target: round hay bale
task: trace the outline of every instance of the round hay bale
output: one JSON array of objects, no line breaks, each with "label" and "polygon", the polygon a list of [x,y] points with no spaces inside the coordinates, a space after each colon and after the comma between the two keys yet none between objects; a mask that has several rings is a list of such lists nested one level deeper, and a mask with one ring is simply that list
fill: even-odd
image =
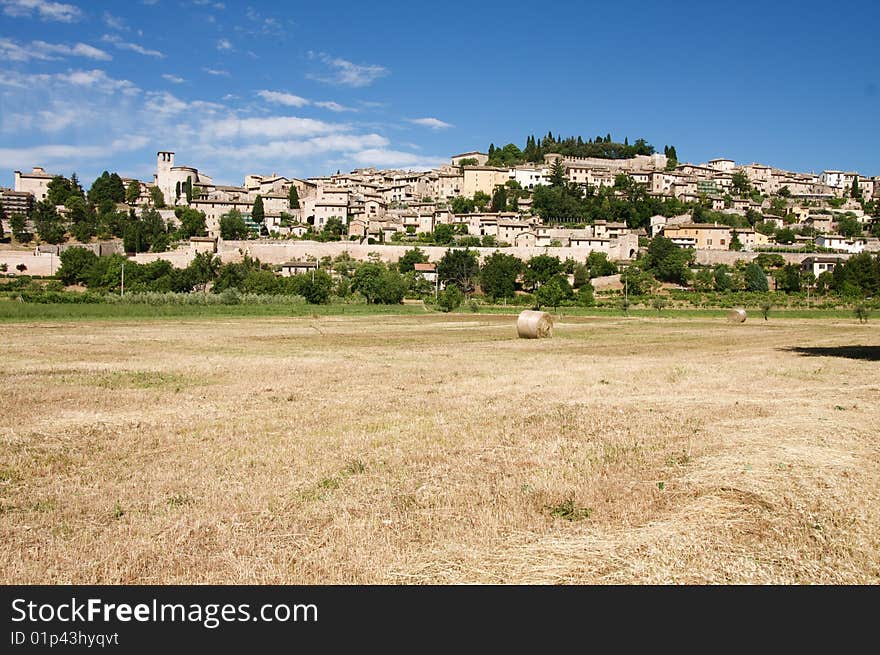
[{"label": "round hay bale", "polygon": [[533,339],[544,338],[549,338],[552,336],[553,324],[551,316],[545,312],[526,310],[520,313],[517,320],[517,331],[519,338]]},{"label": "round hay bale", "polygon": [[746,310],[742,308],[736,308],[728,312],[727,318],[729,322],[734,323],[745,323],[747,316]]}]

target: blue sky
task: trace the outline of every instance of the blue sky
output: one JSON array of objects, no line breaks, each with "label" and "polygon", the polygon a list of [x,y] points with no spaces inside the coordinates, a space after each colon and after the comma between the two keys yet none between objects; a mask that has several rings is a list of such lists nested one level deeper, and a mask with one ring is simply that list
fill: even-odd
[{"label": "blue sky", "polygon": [[566,2],[521,4],[516,2],[238,2],[231,0],[136,0],[107,2],[78,0],[0,0],[0,184],[10,186],[13,170],[39,166],[88,181],[105,169],[150,180],[157,150],[175,150],[177,163],[196,166],[222,183],[240,183],[247,172],[305,177],[365,166],[420,168],[434,166],[456,153],[511,142],[522,146],[528,133],[645,138],[659,149],[674,143],[682,161],[700,162],[719,156],[804,171],[840,168],[880,176],[880,9],[875,2],[857,0],[846,3],[792,2]]}]

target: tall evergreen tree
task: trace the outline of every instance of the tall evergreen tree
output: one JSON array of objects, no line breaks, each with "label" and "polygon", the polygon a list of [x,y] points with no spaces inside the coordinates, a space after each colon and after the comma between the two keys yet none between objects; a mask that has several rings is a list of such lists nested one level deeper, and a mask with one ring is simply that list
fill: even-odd
[{"label": "tall evergreen tree", "polygon": [[140,183],[136,180],[132,180],[126,190],[126,202],[131,205],[135,205],[140,195]]},{"label": "tall evergreen tree", "polygon": [[262,224],[265,220],[265,214],[263,202],[261,195],[257,194],[252,210],[251,217],[254,222]]},{"label": "tall evergreen tree", "polygon": [[565,166],[562,159],[556,159],[551,166],[550,171],[550,176],[551,186],[556,187],[564,187],[566,180]]},{"label": "tall evergreen tree", "polygon": [[73,172],[71,176],[70,181],[71,191],[81,197],[85,198],[85,194],[83,188],[78,179],[76,172]]},{"label": "tall evergreen tree", "polygon": [[300,202],[297,187],[293,184],[291,184],[289,195],[289,209],[300,209]]},{"label": "tall evergreen tree", "polygon": [[853,181],[851,187],[851,197],[854,199],[861,199],[862,195],[858,182],[858,177],[854,175]]}]

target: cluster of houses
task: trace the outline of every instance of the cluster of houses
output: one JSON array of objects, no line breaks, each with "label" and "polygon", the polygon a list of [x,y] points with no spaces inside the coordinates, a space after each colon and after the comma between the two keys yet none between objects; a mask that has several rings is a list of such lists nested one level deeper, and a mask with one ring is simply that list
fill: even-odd
[{"label": "cluster of houses", "polygon": [[[454,156],[448,165],[422,172],[363,168],[330,176],[301,179],[277,175],[247,175],[242,186],[221,185],[195,167],[176,165],[173,151],[157,152],[157,170],[151,182],[140,181],[139,204],[151,204],[157,188],[169,209],[162,210],[164,218],[174,221],[174,207],[184,205],[205,213],[209,237],[219,237],[221,216],[235,209],[248,221],[257,197],[262,199],[265,229],[271,235],[301,237],[310,230],[319,231],[334,217],[345,225],[350,238],[372,243],[393,243],[396,234],[430,233],[440,224],[466,225],[469,236],[494,237],[494,243],[519,247],[583,247],[606,252],[625,259],[636,255],[639,236],[665,235],[680,245],[709,250],[729,250],[734,240],[746,251],[772,244],[772,238],[752,229],[735,229],[719,224],[694,223],[691,216],[652,217],[649,230],[629,230],[625,224],[602,221],[575,230],[544,223],[532,214],[530,198],[518,199],[516,212],[454,214],[450,202],[457,197],[472,198],[478,191],[491,196],[497,187],[513,181],[525,191],[549,183],[553,163],[561,159],[568,182],[596,187],[611,186],[622,172],[644,186],[650,195],[711,203],[715,210],[743,215],[750,210],[760,212],[766,222],[782,222],[783,218],[768,214],[769,200],[738,197],[732,193],[735,173],[745,174],[753,187],[763,194],[774,195],[784,188],[792,211],[800,223],[816,229],[815,245],[849,254],[879,247],[869,239],[845,239],[833,233],[837,212],[852,212],[863,224],[872,221],[852,199],[831,211],[827,200],[849,197],[855,184],[864,199],[880,198],[880,177],[868,178],[854,172],[824,171],[820,174],[790,172],[758,164],[738,165],[730,159],[713,159],[703,165],[681,164],[669,170],[667,156],[658,154],[617,160],[547,155],[543,163],[501,167],[489,166],[486,153],[468,152]],[[16,171],[14,189],[0,189],[0,198],[8,216],[46,198],[48,185],[53,175],[38,167],[27,173]],[[295,188],[298,202],[291,203],[291,188]],[[127,187],[132,180],[122,179]]]}]

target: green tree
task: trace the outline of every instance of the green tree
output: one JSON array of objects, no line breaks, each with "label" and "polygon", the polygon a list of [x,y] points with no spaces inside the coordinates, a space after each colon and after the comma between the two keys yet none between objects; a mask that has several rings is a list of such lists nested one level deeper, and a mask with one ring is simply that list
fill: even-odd
[{"label": "green tree", "polygon": [[534,288],[549,281],[552,278],[562,272],[562,263],[558,257],[546,255],[538,255],[531,258],[526,264],[524,275],[524,282],[529,288]]},{"label": "green tree", "polygon": [[729,267],[723,264],[720,264],[715,267],[713,275],[714,281],[714,289],[719,292],[730,292],[733,288],[733,281],[731,277]]},{"label": "green tree", "polygon": [[254,202],[251,214],[251,218],[255,223],[262,224],[265,222],[265,215],[262,197],[258,194]]},{"label": "green tree", "polygon": [[140,196],[140,183],[136,180],[132,180],[129,184],[126,190],[125,198],[127,203],[131,205],[136,205],[137,201]]},{"label": "green tree", "polygon": [[752,187],[748,176],[742,171],[735,171],[732,176],[732,184],[731,186],[732,190],[740,196],[746,196],[750,194]]},{"label": "green tree", "polygon": [[333,216],[328,218],[324,225],[322,230],[324,238],[328,240],[340,240],[341,236],[346,233],[346,228],[340,217]]},{"label": "green tree", "polygon": [[235,208],[221,215],[219,222],[220,235],[223,240],[241,240],[248,238],[248,229],[240,211]]},{"label": "green tree", "polygon": [[440,224],[435,227],[433,234],[433,242],[439,245],[450,245],[454,240],[454,229],[452,225],[448,224]]},{"label": "green tree", "polygon": [[837,294],[845,296],[875,296],[880,295],[880,254],[872,257],[867,251],[853,256],[837,265],[834,269],[832,275],[831,287]]},{"label": "green tree", "polygon": [[552,187],[563,187],[566,185],[567,181],[565,166],[562,159],[555,159],[551,165],[549,178]]},{"label": "green tree", "polygon": [[745,287],[747,291],[756,292],[767,292],[769,288],[766,274],[760,265],[756,261],[752,261],[746,266],[744,274]]},{"label": "green tree", "polygon": [[763,269],[771,269],[780,268],[786,264],[785,259],[781,254],[773,253],[761,253],[753,260]]},{"label": "green tree", "polygon": [[474,288],[475,283],[479,275],[479,265],[476,252],[467,249],[449,249],[438,263],[437,270],[438,277],[441,284],[458,286],[463,293],[470,293]]},{"label": "green tree", "polygon": [[56,206],[65,205],[69,196],[72,194],[71,182],[62,176],[54,176],[47,185],[47,201]]},{"label": "green tree", "polygon": [[153,206],[160,209],[166,207],[166,203],[163,194],[161,190],[158,186],[150,187],[150,195]]},{"label": "green tree", "polygon": [[65,226],[54,205],[46,199],[36,205],[33,217],[33,221],[38,235],[41,240],[47,243],[56,244],[62,243],[65,239]]},{"label": "green tree", "polygon": [[56,274],[65,285],[71,285],[84,283],[88,278],[89,272],[98,260],[98,256],[93,251],[89,249],[78,247],[74,247],[65,249],[60,255],[61,265]]},{"label": "green tree", "polygon": [[325,304],[329,301],[332,289],[333,283],[332,277],[324,270],[319,269],[311,273],[297,275],[290,279],[290,284],[295,293],[304,297],[309,304]]},{"label": "green tree", "polygon": [[794,264],[787,264],[775,274],[776,289],[788,293],[796,293],[800,291],[801,287],[801,283],[800,270],[798,266]]},{"label": "green tree", "polygon": [[862,227],[856,217],[851,213],[847,212],[847,213],[839,217],[837,223],[837,232],[842,236],[849,238],[858,237],[862,236]]},{"label": "green tree", "polygon": [[437,298],[438,307],[444,312],[451,312],[458,308],[462,303],[465,297],[459,287],[453,284],[449,286],[438,294],[438,300]]},{"label": "green tree", "polygon": [[352,282],[352,289],[364,296],[368,303],[377,304],[400,304],[406,292],[406,281],[398,272],[389,270],[385,264],[378,262],[371,262],[360,265],[355,272]]},{"label": "green tree", "polygon": [[693,250],[680,248],[669,239],[662,236],[657,236],[652,239],[648,247],[644,263],[644,269],[652,274],[659,280],[684,285],[691,279],[690,264],[695,256]]},{"label": "green tree", "polygon": [[187,239],[196,236],[207,236],[206,217],[204,213],[195,209],[187,207],[176,207],[175,214],[181,224],[178,230],[179,238]]},{"label": "green tree", "polygon": [[578,305],[585,307],[590,307],[595,304],[594,291],[592,284],[588,282],[588,283],[580,287],[577,292],[576,301]]},{"label": "green tree", "polygon": [[25,215],[21,213],[14,213],[10,218],[10,226],[13,237],[19,243],[26,243],[31,241],[32,236],[28,230],[27,225],[27,220]]},{"label": "green tree", "polygon": [[105,201],[113,203],[121,203],[125,202],[125,189],[124,184],[121,179],[116,173],[110,174],[105,170],[100,177],[95,179],[88,193],[88,200],[94,205],[98,205]]},{"label": "green tree", "polygon": [[414,271],[414,265],[417,263],[428,263],[428,257],[426,253],[417,247],[405,252],[398,261],[398,271],[402,274]]},{"label": "green tree", "polygon": [[71,194],[66,201],[66,205],[70,227],[70,231],[77,240],[84,243],[90,241],[91,237],[96,233],[97,226],[97,222],[92,208],[87,205],[85,200],[80,196],[76,194]]},{"label": "green tree", "polygon": [[862,193],[858,181],[858,176],[854,176],[850,190],[850,194],[853,199],[860,200],[862,199]]},{"label": "green tree", "polygon": [[291,184],[288,197],[289,203],[289,208],[293,210],[300,208],[300,202],[297,187],[293,184]]},{"label": "green tree", "polygon": [[576,264],[573,270],[573,287],[578,289],[590,283],[590,279],[589,270],[585,264]]},{"label": "green tree", "polygon": [[743,251],[743,245],[739,238],[738,232],[735,230],[733,230],[731,240],[729,246],[729,250],[734,251]]},{"label": "green tree", "polygon": [[475,206],[473,200],[462,196],[459,196],[452,199],[451,206],[452,213],[457,215],[473,213],[475,209]]},{"label": "green tree", "polygon": [[203,252],[196,254],[190,263],[187,268],[192,277],[193,285],[199,284],[203,285],[214,280],[217,277],[219,269],[222,264],[220,258],[212,253]]},{"label": "green tree", "polygon": [[492,212],[502,212],[506,211],[508,202],[507,197],[507,189],[503,186],[500,185],[496,187],[492,197]]},{"label": "green tree", "polygon": [[481,191],[477,191],[474,193],[473,200],[474,204],[477,210],[481,212],[485,211],[491,200],[489,195]]},{"label": "green tree", "polygon": [[573,297],[573,292],[566,278],[562,275],[557,275],[553,276],[539,287],[534,294],[535,308],[538,309],[543,306],[550,306],[557,308],[562,304]]},{"label": "green tree", "polygon": [[514,297],[516,280],[523,267],[523,262],[515,256],[496,252],[485,259],[480,272],[480,285],[483,292],[493,299]]},{"label": "green tree", "polygon": [[618,273],[618,266],[609,260],[607,253],[597,251],[593,251],[587,256],[586,265],[591,279],[598,277],[613,275]]},{"label": "green tree", "polygon": [[775,239],[777,243],[782,244],[793,244],[795,240],[796,235],[791,228],[781,228],[776,231]]},{"label": "green tree", "polygon": [[635,262],[622,270],[620,280],[624,286],[625,294],[629,296],[639,296],[649,294],[656,285],[656,281],[651,273],[643,268],[643,262]]}]

